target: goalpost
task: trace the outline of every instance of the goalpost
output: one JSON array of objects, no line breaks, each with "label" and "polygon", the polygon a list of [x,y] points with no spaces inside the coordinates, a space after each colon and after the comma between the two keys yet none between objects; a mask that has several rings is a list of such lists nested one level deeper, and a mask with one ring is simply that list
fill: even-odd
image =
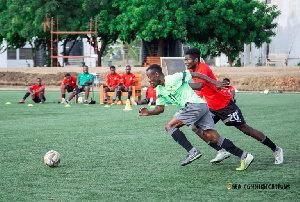
[{"label": "goalpost", "polygon": [[185,70],[186,70],[186,68],[184,62],[184,57],[160,57],[162,70],[165,73],[163,74],[169,75],[173,74],[177,72],[181,72]]}]

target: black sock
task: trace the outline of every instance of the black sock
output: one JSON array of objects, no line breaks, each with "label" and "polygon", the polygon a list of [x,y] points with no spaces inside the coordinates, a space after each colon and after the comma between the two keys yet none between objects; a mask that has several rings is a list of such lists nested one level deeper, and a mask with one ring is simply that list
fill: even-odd
[{"label": "black sock", "polygon": [[30,94],[29,92],[28,92],[27,91],[23,98],[24,101]]},{"label": "black sock", "polygon": [[120,101],[121,99],[121,90],[118,90],[117,92],[117,96]]},{"label": "black sock", "polygon": [[129,100],[132,94],[132,91],[128,91],[128,98]]},{"label": "black sock", "polygon": [[214,144],[210,142],[208,142],[208,145],[214,149],[218,151],[222,149],[221,147],[216,144]]},{"label": "black sock", "polygon": [[276,151],[276,146],[266,135],[265,138],[260,142],[267,146],[273,151]]},{"label": "black sock", "polygon": [[105,98],[104,101],[107,102],[107,98]]},{"label": "black sock", "polygon": [[185,148],[188,153],[193,147],[189,141],[187,139],[184,133],[177,128],[171,128],[168,132],[178,144],[179,144],[184,148]]},{"label": "black sock", "polygon": [[243,155],[244,151],[234,145],[230,140],[225,138],[221,136],[220,137],[220,141],[219,139],[218,146],[219,146],[223,148],[227,151],[234,155],[239,157],[240,159]]},{"label": "black sock", "polygon": [[62,94],[62,98],[66,99],[65,98],[65,94]]}]

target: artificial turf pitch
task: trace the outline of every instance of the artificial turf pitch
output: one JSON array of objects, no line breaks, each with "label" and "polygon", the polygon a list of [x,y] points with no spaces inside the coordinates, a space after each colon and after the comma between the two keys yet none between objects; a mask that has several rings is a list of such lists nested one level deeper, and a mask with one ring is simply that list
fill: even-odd
[{"label": "artificial turf pitch", "polygon": [[[93,105],[74,104],[67,108],[62,104],[54,104],[53,101],[59,99],[58,91],[46,91],[47,100],[46,104],[35,104],[28,97],[25,104],[17,104],[26,91],[1,91],[0,92],[0,154],[1,158],[0,169],[0,201],[165,201],[300,201],[300,163],[299,150],[300,136],[299,132],[300,108],[300,94],[287,93],[266,95],[258,93],[240,93],[236,95],[238,105],[241,109],[246,120],[249,125],[264,132],[268,137],[284,149],[284,165],[274,165],[273,151],[251,138],[243,134],[233,127],[227,127],[222,123],[218,123],[217,127],[220,134],[230,139],[239,147],[254,155],[255,161],[246,171],[240,172],[234,170],[240,163],[238,158],[233,156],[217,165],[210,164],[209,160],[215,157],[216,152],[199,139],[188,127],[182,128],[190,142],[203,153],[202,157],[191,164],[184,167],[179,165],[186,155],[186,151],[179,146],[164,130],[165,124],[178,109],[176,106],[168,105],[163,114],[157,116],[143,117],[138,116],[139,106],[132,106],[133,111],[124,111],[124,105],[107,108],[99,104],[99,93],[95,93],[97,104]],[[49,150],[57,150],[62,157],[59,167],[55,168],[47,167],[43,161],[43,156]],[[231,190],[226,189],[231,182]],[[10,106],[5,104],[11,102]]]}]

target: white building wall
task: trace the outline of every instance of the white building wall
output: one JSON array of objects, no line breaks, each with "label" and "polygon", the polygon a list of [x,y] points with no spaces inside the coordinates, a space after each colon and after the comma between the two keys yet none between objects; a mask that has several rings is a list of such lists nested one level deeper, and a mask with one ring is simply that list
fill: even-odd
[{"label": "white building wall", "polygon": [[279,10],[281,11],[281,15],[274,21],[279,24],[275,30],[276,36],[272,38],[272,42],[270,43],[269,50],[270,53],[284,52],[288,53],[288,66],[293,66],[297,65],[300,61],[300,0],[271,0],[271,5],[277,5]]}]

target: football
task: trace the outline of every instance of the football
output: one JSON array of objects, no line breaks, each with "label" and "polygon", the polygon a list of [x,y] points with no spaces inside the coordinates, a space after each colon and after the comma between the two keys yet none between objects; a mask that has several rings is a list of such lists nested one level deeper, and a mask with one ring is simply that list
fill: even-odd
[{"label": "football", "polygon": [[269,90],[267,88],[265,91],[264,89],[264,94],[268,95],[269,94]]},{"label": "football", "polygon": [[50,167],[55,167],[59,165],[61,158],[60,154],[56,151],[52,150],[50,151],[49,151],[45,154],[44,159],[45,164]]},{"label": "football", "polygon": [[78,97],[78,103],[83,103],[83,97]]}]

